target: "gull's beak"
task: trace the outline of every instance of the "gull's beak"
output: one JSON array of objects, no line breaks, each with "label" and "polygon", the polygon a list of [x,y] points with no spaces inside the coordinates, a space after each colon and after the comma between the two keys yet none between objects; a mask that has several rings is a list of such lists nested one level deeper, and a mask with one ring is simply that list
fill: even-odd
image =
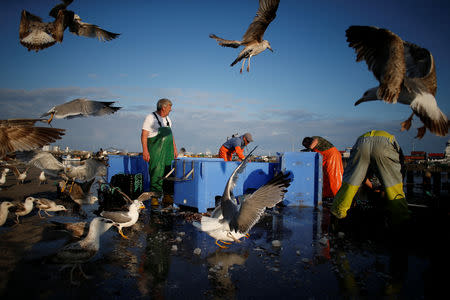
[{"label": "gull's beak", "polygon": [[141,209],[145,209],[146,208],[144,204],[143,203],[140,207]]},{"label": "gull's beak", "polygon": [[272,52],[274,52],[272,48],[269,46],[268,49]]}]

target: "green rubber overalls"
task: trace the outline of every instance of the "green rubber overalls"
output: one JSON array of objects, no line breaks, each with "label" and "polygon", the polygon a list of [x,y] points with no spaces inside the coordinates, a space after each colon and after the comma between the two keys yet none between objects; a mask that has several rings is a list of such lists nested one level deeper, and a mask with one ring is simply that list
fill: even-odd
[{"label": "green rubber overalls", "polygon": [[149,166],[150,184],[150,191],[155,192],[159,196],[161,196],[163,191],[169,194],[173,192],[169,182],[165,183],[163,189],[163,176],[171,170],[171,164],[174,158],[174,154],[173,137],[171,129],[167,121],[167,127],[163,127],[155,112],[153,112],[154,115],[159,124],[158,135],[147,139],[147,145],[150,156]]}]

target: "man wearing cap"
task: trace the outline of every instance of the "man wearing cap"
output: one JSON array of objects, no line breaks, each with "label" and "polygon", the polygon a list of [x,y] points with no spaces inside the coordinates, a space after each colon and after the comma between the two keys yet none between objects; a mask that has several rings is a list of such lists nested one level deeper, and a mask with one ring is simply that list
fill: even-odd
[{"label": "man wearing cap", "polygon": [[251,134],[250,133],[246,133],[243,135],[238,137],[234,137],[227,140],[221,147],[219,151],[219,157],[224,159],[226,161],[230,161],[232,160],[232,156],[235,152],[238,156],[240,161],[243,160],[245,157],[243,152],[243,148],[251,142],[253,142],[253,139]]}]

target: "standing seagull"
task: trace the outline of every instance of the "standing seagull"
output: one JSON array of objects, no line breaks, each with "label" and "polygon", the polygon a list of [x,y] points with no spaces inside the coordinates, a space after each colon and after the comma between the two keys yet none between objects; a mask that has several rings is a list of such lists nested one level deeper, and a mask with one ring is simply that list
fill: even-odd
[{"label": "standing seagull", "polygon": [[50,119],[46,122],[50,123],[54,117],[55,118],[60,119],[65,118],[67,119],[79,117],[94,116],[101,116],[114,113],[122,107],[112,107],[111,105],[116,102],[106,102],[90,100],[84,98],[80,98],[52,107],[48,112],[42,114],[41,118],[50,115]]},{"label": "standing seagull", "polygon": [[67,266],[72,266],[70,274],[70,279],[72,284],[77,284],[73,280],[73,271],[78,266],[82,274],[85,278],[89,278],[83,271],[80,264],[88,262],[92,258],[93,258],[98,251],[100,246],[100,236],[108,230],[112,226],[116,226],[118,225],[111,220],[99,217],[95,217],[91,222],[89,226],[89,231],[87,235],[83,240],[69,244],[60,250],[53,259],[54,262],[59,263],[63,263]]},{"label": "standing seagull", "polygon": [[[218,212],[214,218],[202,216],[201,223],[193,222],[194,226],[205,232],[216,240],[215,244],[222,248],[228,248],[218,243],[230,244],[227,242],[240,242],[239,239],[248,235],[248,231],[258,222],[266,207],[270,208],[282,201],[287,188],[290,184],[289,174],[280,173],[275,176],[267,183],[252,194],[246,196],[245,199],[240,206],[236,204],[236,200],[232,192],[238,180],[238,174],[243,172],[247,163],[249,157],[256,148],[256,146],[234,171],[228,181],[221,199],[220,208],[222,213]],[[215,211],[219,211],[216,207]]]},{"label": "standing seagull", "polygon": [[350,47],[354,48],[357,55],[356,61],[365,60],[369,68],[381,84],[366,91],[361,99],[355,102],[355,106],[363,102],[379,100],[383,100],[388,103],[399,103],[410,105],[413,112],[409,118],[401,123],[401,131],[409,130],[414,113],[418,116],[425,126],[418,128],[417,138],[421,139],[424,135],[427,128],[433,133],[439,136],[445,136],[448,132],[448,120],[445,114],[439,109],[435,97],[437,86],[435,63],[431,52],[412,43],[406,42],[390,30],[369,26],[350,26],[346,31],[347,41]]},{"label": "standing seagull", "polygon": [[38,198],[34,200],[35,203],[37,208],[39,209],[38,214],[40,218],[43,218],[39,212],[43,211],[49,216],[53,216],[47,212],[55,211],[53,212],[60,211],[66,211],[67,209],[62,205],[57,205],[54,201],[44,198]]},{"label": "standing seagull", "polygon": [[72,11],[66,9],[67,7],[73,0],[63,0],[63,3],[58,4],[50,11],[49,15],[55,19],[53,22],[44,23],[41,18],[30,13],[25,10],[22,10],[19,34],[20,43],[29,50],[33,50],[38,51],[49,47],[53,45],[57,42],[61,43],[62,42],[65,29],[68,28],[70,32],[76,35],[94,38],[97,38],[101,41],[108,41],[114,39],[119,36],[119,34],[106,31],[95,25],[82,22],[80,17]]},{"label": "standing seagull", "polygon": [[243,59],[243,62],[240,71],[241,74],[247,57],[248,59],[247,72],[249,72],[250,66],[250,61],[251,57],[257,55],[267,49],[273,52],[273,51],[268,40],[263,40],[263,36],[268,26],[275,18],[280,0],[259,0],[259,7],[255,17],[245,33],[241,41],[235,40],[226,40],[219,37],[214,34],[210,34],[209,37],[217,40],[220,46],[237,48],[242,45],[246,47],[240,52],[238,56],[231,64],[231,67]]},{"label": "standing seagull", "polygon": [[32,211],[35,198],[31,197],[27,197],[24,202],[25,203],[19,203],[16,205],[17,209],[15,212],[16,216],[16,223],[18,224],[20,223],[19,218],[19,216],[24,216],[28,214]]},{"label": "standing seagull", "polygon": [[31,150],[54,142],[63,135],[65,130],[61,129],[45,127],[34,127],[35,122],[43,120],[41,119],[11,119],[7,120],[0,120],[0,159],[11,152]]},{"label": "standing seagull", "polygon": [[[0,182],[0,186],[4,185],[6,182],[6,177],[7,173],[11,170],[7,168],[4,168],[1,173]],[[1,191],[1,187],[0,189]]]},{"label": "standing seagull", "polygon": [[5,223],[9,212],[9,208],[15,206],[11,202],[5,201],[0,204],[0,226],[3,226]]},{"label": "standing seagull", "polygon": [[143,202],[151,198],[151,193],[147,192],[142,193],[136,200],[132,200],[124,193],[118,190],[127,200],[131,202],[128,211],[102,211],[100,214],[101,216],[112,220],[118,224],[118,231],[121,236],[127,239],[129,238],[123,234],[122,227],[129,227],[135,224],[139,217],[139,212],[143,209],[145,209]]}]

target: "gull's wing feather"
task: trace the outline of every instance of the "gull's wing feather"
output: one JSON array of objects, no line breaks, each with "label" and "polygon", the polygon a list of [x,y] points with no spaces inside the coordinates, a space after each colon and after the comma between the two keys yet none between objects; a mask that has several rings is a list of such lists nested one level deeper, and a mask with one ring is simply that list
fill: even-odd
[{"label": "gull's wing feather", "polygon": [[79,36],[83,36],[93,38],[97,38],[101,41],[109,41],[118,37],[120,34],[110,32],[105,30],[101,28],[96,25],[91,24],[82,22],[80,20],[74,19],[69,26],[69,28],[70,32],[74,34]]},{"label": "gull's wing feather", "polygon": [[356,61],[365,60],[369,68],[380,83],[378,90],[379,97],[387,102],[395,103],[401,90],[401,85],[405,76],[406,68],[404,48],[404,43],[401,38],[389,30],[370,26],[350,26],[346,31],[347,41],[350,47],[354,48],[357,55]]},{"label": "gull's wing feather", "polygon": [[257,40],[258,42],[262,42],[264,33],[270,23],[274,20],[276,16],[276,12],[280,1],[278,0],[259,0],[259,7],[255,17],[252,22],[243,36],[241,43],[246,44],[252,41]]},{"label": "gull's wing feather", "polygon": [[117,223],[126,223],[130,221],[131,221],[131,217],[129,216],[127,212],[119,211],[104,211],[100,213],[101,216],[112,220]]},{"label": "gull's wing feather", "polygon": [[272,208],[278,203],[282,201],[287,187],[289,187],[291,179],[289,177],[289,173],[284,174],[280,173],[266,184],[247,197],[245,201],[241,204],[240,210],[236,220],[230,224],[230,227],[243,233],[247,232],[258,222],[266,207]]}]

